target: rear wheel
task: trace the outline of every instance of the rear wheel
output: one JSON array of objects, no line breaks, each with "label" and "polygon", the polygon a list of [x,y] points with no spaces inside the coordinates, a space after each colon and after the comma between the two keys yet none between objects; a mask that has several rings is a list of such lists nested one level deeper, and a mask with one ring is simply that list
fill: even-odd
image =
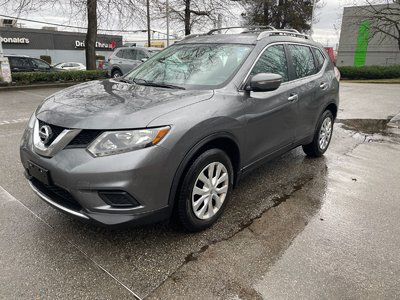
[{"label": "rear wheel", "polygon": [[233,176],[233,168],[230,160],[226,153],[219,149],[210,149],[201,154],[191,165],[186,173],[182,183],[178,199],[177,207],[179,219],[182,225],[189,231],[194,232],[203,230],[209,227],[219,218],[223,211],[232,190]]},{"label": "rear wheel", "polygon": [[315,132],[313,140],[310,144],[303,145],[303,150],[308,156],[315,157],[320,157],[325,153],[329,146],[331,140],[333,129],[334,118],[332,112],[327,109],[320,117],[317,129]]}]

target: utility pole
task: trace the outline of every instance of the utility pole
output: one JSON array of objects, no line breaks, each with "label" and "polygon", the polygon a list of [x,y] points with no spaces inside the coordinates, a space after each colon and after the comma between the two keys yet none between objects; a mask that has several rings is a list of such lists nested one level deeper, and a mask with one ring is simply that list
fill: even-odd
[{"label": "utility pole", "polygon": [[148,40],[148,47],[152,46],[151,45],[151,34],[150,17],[150,0],[147,0],[147,24]]},{"label": "utility pole", "polygon": [[3,56],[3,52],[2,41],[1,34],[0,37],[0,58],[4,57]]},{"label": "utility pole", "polygon": [[167,48],[170,44],[169,35],[169,0],[166,0],[166,18],[167,34]]},{"label": "utility pole", "polygon": [[311,29],[310,27],[311,32],[311,36],[313,33],[313,28],[315,13],[315,7],[316,3],[320,0],[313,0],[312,12],[311,25]]}]

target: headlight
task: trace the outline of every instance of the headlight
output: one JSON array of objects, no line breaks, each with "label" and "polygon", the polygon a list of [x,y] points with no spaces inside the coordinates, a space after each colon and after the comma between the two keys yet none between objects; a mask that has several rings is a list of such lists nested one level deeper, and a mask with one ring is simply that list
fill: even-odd
[{"label": "headlight", "polygon": [[31,129],[33,128],[36,120],[35,112],[34,111],[30,118],[28,122],[28,123],[27,127]]},{"label": "headlight", "polygon": [[154,145],[161,141],[163,137],[167,134],[171,127],[163,127],[161,128],[156,128],[136,130],[112,131],[108,131],[103,133],[90,144],[87,149],[94,157],[105,156],[136,150]]}]

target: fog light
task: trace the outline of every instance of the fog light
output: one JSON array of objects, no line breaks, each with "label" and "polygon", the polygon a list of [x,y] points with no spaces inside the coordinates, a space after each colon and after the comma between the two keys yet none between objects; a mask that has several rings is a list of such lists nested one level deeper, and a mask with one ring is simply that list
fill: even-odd
[{"label": "fog light", "polygon": [[123,207],[121,208],[135,207],[140,206],[139,202],[133,198],[130,194],[124,191],[101,191],[100,190],[99,195],[104,202],[113,207]]}]

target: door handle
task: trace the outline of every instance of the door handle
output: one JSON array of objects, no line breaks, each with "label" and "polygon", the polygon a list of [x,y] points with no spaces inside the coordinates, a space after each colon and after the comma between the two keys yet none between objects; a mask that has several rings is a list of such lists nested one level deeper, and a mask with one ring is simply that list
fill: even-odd
[{"label": "door handle", "polygon": [[296,94],[292,94],[288,97],[288,101],[290,102],[294,102],[298,100],[298,95]]},{"label": "door handle", "polygon": [[320,88],[324,90],[328,87],[328,84],[323,82],[323,83],[320,84]]}]

